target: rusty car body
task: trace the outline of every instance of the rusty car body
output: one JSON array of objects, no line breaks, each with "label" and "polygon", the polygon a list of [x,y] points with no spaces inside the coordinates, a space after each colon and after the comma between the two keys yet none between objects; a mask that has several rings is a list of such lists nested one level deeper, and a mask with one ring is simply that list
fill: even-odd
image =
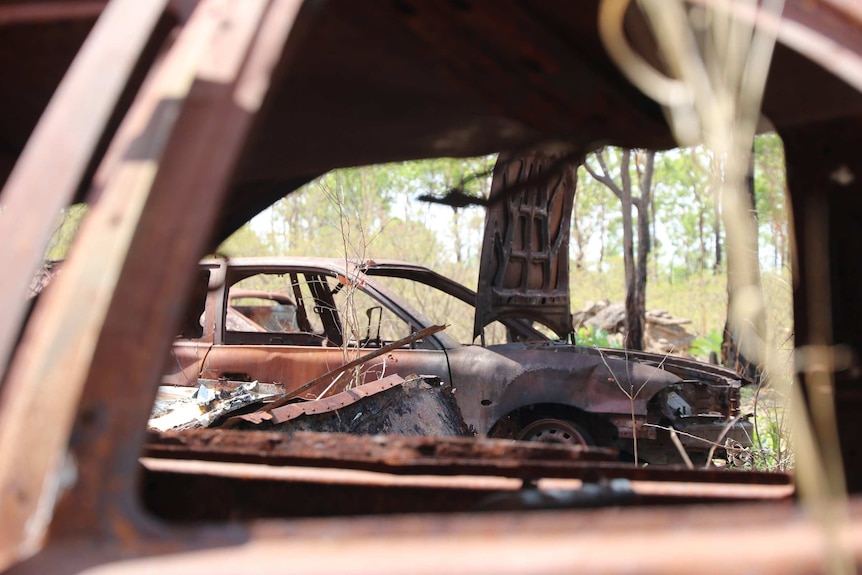
[{"label": "rusty car body", "polygon": [[[757,61],[768,62],[759,114],[784,140],[793,231],[797,420],[806,430],[794,475],[656,468],[577,461],[577,449],[520,442],[521,446],[544,448],[537,460],[481,437],[459,452],[438,437],[395,443],[381,437],[358,445],[342,437],[297,438],[216,430],[154,437],[144,431],[166,356],[183,324],[198,261],[253,215],[302,184],[334,168],[428,157],[465,157],[496,152],[519,154],[564,143],[580,155],[604,144],[661,149],[676,146],[666,107],[622,72],[604,39],[614,37],[648,65],[672,76],[675,69],[657,48],[659,36],[636,4],[623,0],[481,0],[361,2],[346,0],[94,0],[6,1],[0,3],[0,238],[0,302],[5,314],[0,330],[0,568],[11,573],[112,573],[272,571],[352,573],[449,572],[727,573],[854,572],[862,565],[862,393],[860,215],[862,211],[862,8],[855,0],[785,0],[780,15],[766,2],[689,0],[681,12],[707,10],[726,24],[755,24],[778,43]],[[63,206],[83,201],[91,206],[63,272],[28,317],[26,294]],[[625,477],[642,508],[531,510],[522,498]],[[516,270],[529,254],[500,277],[498,306],[480,321],[531,295],[518,291]],[[477,514],[478,499],[508,491],[522,507]],[[553,291],[560,277],[552,274],[545,286]],[[758,542],[740,554],[741,542]],[[711,47],[722,54],[730,41]]]},{"label": "rusty car body", "polygon": [[[406,378],[412,374],[433,375],[452,388],[465,421],[478,435],[612,447],[633,457],[633,442],[638,439],[639,458],[648,463],[684,462],[668,435],[670,428],[679,432],[692,459],[702,461],[727,439],[750,446],[754,426],[739,413],[740,376],[728,369],[665,355],[578,346],[546,338],[526,321],[511,317],[500,319],[501,329],[513,341],[487,345],[464,345],[442,331],[398,348],[363,365],[359,379],[338,373],[329,378],[320,377],[345,362],[345,355],[360,356],[436,324],[382,282],[395,277],[427,286],[443,296],[459,299],[474,309],[476,293],[426,268],[397,261],[350,262],[341,258],[240,258],[203,262],[201,280],[209,282],[205,300],[193,303],[189,317],[201,317],[198,337],[182,337],[174,343],[164,384],[197,385],[199,378],[284,384],[287,393],[312,380],[318,381],[301,396],[311,399],[396,373]],[[416,290],[409,284],[400,286],[403,294]],[[268,286],[267,290],[248,288],[252,285]],[[449,318],[434,318],[439,323]]]}]

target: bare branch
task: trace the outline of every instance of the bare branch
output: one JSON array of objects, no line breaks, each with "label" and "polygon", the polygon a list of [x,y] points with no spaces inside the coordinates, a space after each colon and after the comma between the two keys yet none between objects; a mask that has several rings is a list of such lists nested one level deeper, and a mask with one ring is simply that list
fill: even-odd
[{"label": "bare branch", "polygon": [[612,191],[616,197],[622,200],[623,195],[623,191],[620,187],[611,177],[604,158],[604,149],[593,153],[601,168],[602,174],[597,173],[585,160],[584,165],[589,174],[595,179]]}]

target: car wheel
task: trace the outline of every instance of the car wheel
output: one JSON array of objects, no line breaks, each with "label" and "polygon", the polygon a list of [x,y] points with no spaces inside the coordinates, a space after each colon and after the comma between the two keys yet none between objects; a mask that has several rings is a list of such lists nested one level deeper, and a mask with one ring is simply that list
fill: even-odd
[{"label": "car wheel", "polygon": [[569,421],[559,419],[549,418],[535,421],[523,428],[518,434],[516,439],[524,441],[535,441],[573,445],[589,446],[593,444],[592,439],[588,433],[577,425]]}]

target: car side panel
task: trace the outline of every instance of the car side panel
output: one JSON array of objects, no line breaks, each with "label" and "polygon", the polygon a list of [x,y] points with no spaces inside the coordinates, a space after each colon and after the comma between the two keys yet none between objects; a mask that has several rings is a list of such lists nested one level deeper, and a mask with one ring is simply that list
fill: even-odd
[{"label": "car side panel", "polygon": [[[219,345],[213,347],[206,356],[201,374],[203,378],[216,379],[223,378],[284,384],[288,392],[339,367],[344,364],[371,351],[333,347],[269,345]],[[398,349],[369,361],[358,370],[359,383],[367,383],[394,373],[405,377],[412,374],[435,375],[448,384],[449,374],[447,359],[444,351],[413,349]],[[343,390],[357,373],[352,371],[339,376],[330,393]],[[334,380],[328,379],[309,389],[303,397],[316,397]]]},{"label": "car side panel", "polygon": [[[517,345],[485,347],[467,346],[451,352],[450,357],[458,402],[467,423],[481,433],[487,433],[496,422],[511,411],[531,405],[553,403],[574,407],[588,413],[605,414],[630,414],[633,406],[636,415],[646,415],[648,400],[668,385],[680,381],[679,377],[650,366],[618,360],[539,347],[528,349]],[[634,402],[630,401],[626,391],[632,394]]]},{"label": "car side panel", "polygon": [[163,371],[162,385],[195,386],[199,377],[200,367],[212,345],[208,343],[197,341],[179,340],[174,342]]}]

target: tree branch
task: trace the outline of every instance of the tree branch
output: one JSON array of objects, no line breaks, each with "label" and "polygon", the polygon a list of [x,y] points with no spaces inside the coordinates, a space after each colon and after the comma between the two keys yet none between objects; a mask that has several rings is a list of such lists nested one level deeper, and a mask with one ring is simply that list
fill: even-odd
[{"label": "tree branch", "polygon": [[619,186],[610,176],[603,155],[603,150],[594,153],[593,155],[597,160],[602,170],[601,174],[597,173],[588,163],[585,159],[584,163],[584,167],[593,178],[604,185],[611,190],[618,199],[622,200],[623,192]]}]

